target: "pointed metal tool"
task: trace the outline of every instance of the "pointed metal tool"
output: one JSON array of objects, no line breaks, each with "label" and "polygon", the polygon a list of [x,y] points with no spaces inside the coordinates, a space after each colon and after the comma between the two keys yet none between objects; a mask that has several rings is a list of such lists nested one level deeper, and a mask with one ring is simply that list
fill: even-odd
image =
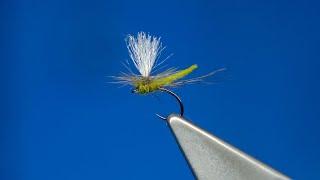
[{"label": "pointed metal tool", "polygon": [[273,169],[226,143],[221,140],[187,121],[182,117],[178,115],[170,115],[167,119],[170,128],[174,135],[176,140],[188,163],[196,179],[201,180],[288,180],[291,179]]}]

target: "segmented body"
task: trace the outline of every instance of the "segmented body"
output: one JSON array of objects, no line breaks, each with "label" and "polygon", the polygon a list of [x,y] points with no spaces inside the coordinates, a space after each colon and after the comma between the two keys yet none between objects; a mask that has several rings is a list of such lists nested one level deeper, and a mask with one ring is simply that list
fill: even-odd
[{"label": "segmented body", "polygon": [[152,78],[140,77],[142,78],[133,79],[133,84],[137,93],[144,94],[149,93],[155,91],[164,86],[172,84],[173,82],[178,80],[186,76],[196,69],[198,66],[194,64],[194,65],[191,66],[185,69],[172,74],[165,77],[156,78]]}]

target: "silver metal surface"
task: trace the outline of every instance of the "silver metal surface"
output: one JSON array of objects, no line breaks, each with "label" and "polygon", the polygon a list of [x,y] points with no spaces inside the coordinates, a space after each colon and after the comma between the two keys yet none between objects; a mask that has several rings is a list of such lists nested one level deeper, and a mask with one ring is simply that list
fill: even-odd
[{"label": "silver metal surface", "polygon": [[170,115],[167,120],[172,131],[180,148],[188,162],[189,166],[190,166],[195,177],[200,180],[288,180],[289,178],[276,171],[264,164],[258,161],[219,139],[187,121],[183,118],[177,115]]}]

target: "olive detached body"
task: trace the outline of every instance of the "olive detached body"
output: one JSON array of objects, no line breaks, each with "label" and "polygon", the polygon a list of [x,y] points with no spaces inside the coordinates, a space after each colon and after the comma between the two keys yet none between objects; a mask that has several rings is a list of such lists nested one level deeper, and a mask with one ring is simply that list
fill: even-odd
[{"label": "olive detached body", "polygon": [[149,93],[155,91],[164,86],[169,85],[175,81],[180,79],[186,76],[196,69],[198,66],[195,64],[185,69],[172,74],[164,77],[157,78],[151,79],[153,78],[146,78],[144,77],[134,80],[135,82],[133,83],[135,87],[135,92],[139,93],[140,94],[144,94]]}]

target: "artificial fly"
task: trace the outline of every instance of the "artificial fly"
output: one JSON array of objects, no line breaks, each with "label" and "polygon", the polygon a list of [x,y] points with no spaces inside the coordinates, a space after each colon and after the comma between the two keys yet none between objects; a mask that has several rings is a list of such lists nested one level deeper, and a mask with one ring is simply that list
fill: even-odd
[{"label": "artificial fly", "polygon": [[[117,81],[114,83],[119,83],[125,85],[130,85],[133,87],[132,92],[139,94],[146,94],[151,93],[157,91],[161,91],[166,92],[175,97],[179,103],[180,107],[180,116],[183,116],[184,110],[182,102],[180,98],[173,92],[167,89],[171,87],[177,87],[182,85],[195,83],[202,82],[205,77],[211,76],[220,71],[225,69],[219,69],[210,73],[206,75],[194,78],[188,79],[183,80],[183,78],[193,72],[193,71],[199,67],[195,64],[194,64],[183,70],[178,70],[174,68],[170,68],[163,72],[156,75],[153,75],[154,70],[166,60],[159,62],[158,61],[161,53],[164,48],[161,43],[160,38],[147,34],[143,32],[139,32],[136,37],[129,34],[126,41],[130,57],[134,65],[140,74],[135,74],[127,65],[126,67],[129,71],[129,73],[123,73],[119,76],[112,76]],[[166,118],[157,114],[158,117],[165,120]]]}]

